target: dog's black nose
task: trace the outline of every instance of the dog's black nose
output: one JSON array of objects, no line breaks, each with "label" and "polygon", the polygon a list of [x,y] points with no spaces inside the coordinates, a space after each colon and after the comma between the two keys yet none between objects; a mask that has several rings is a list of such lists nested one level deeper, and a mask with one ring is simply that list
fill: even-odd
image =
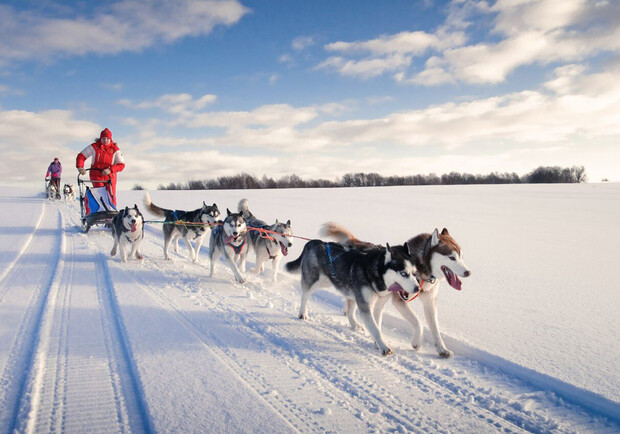
[{"label": "dog's black nose", "polygon": [[471,271],[467,270],[466,272],[465,270],[464,277],[469,277],[471,275]]},{"label": "dog's black nose", "polygon": [[133,218],[131,221],[132,224],[135,224],[136,222],[135,218],[134,220]]},{"label": "dog's black nose", "polygon": [[238,232],[233,232],[233,235],[236,236],[238,235]]}]

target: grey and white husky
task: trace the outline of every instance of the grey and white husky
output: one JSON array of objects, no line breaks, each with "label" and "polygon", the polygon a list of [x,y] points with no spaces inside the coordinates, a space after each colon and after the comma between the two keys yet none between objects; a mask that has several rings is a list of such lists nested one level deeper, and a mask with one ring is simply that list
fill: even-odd
[{"label": "grey and white husky", "polygon": [[76,193],[73,185],[71,184],[64,184],[63,191],[63,192],[65,203],[70,204],[75,202],[76,200]]},{"label": "grey and white husky", "polygon": [[[242,199],[238,205],[238,211],[242,214],[246,221],[250,230],[249,235],[250,244],[256,255],[255,265],[252,271],[258,274],[264,271],[266,261],[272,260],[273,276],[273,281],[276,282],[278,273],[279,265],[283,257],[288,255],[288,250],[292,245],[290,238],[292,235],[291,223],[289,219],[286,223],[279,222],[276,218],[275,224],[270,225],[254,216],[249,209],[249,203],[247,199]],[[241,269],[244,270],[246,264],[241,264]]]},{"label": "grey and white husky", "polygon": [[[203,200],[203,206],[193,211],[173,210],[162,208],[152,203],[150,196],[147,191],[144,200],[145,204],[148,210],[155,215],[166,218],[163,225],[164,241],[164,255],[167,260],[171,259],[168,252],[171,241],[175,241],[174,250],[178,254],[178,240],[180,236],[184,239],[189,251],[191,260],[196,263],[199,262],[199,252],[205,237],[212,225],[220,214],[219,210],[216,204],[209,206]],[[195,248],[191,245],[191,240],[195,241]],[[176,222],[186,222],[189,224],[178,223]]]},{"label": "grey and white husky", "polygon": [[142,215],[135,203],[133,208],[126,208],[121,210],[114,217],[111,224],[112,233],[114,240],[114,245],[111,251],[111,256],[115,256],[118,249],[120,252],[122,262],[127,262],[127,245],[131,246],[130,258],[144,259],[139,250],[139,247],[144,237],[144,220]]},{"label": "grey and white husky", "polygon": [[209,248],[210,266],[210,276],[215,275],[215,261],[219,259],[221,253],[225,256],[225,261],[234,273],[236,279],[240,284],[246,281],[243,271],[245,270],[239,268],[238,263],[245,264],[245,262],[249,247],[247,222],[241,213],[232,213],[227,208],[227,216],[221,225],[215,226],[211,232]]},{"label": "grey and white husky", "polygon": [[[315,289],[329,285],[334,286],[347,299],[347,315],[351,328],[355,329],[360,327],[355,318],[355,312],[358,307],[363,325],[372,336],[382,355],[389,355],[393,353],[383,339],[381,331],[381,321],[383,308],[389,298],[400,300],[398,293],[403,291],[412,294],[419,292],[419,285],[416,275],[416,270],[405,245],[401,246],[368,249],[364,252],[347,248],[337,243],[326,243],[320,240],[311,240],[305,245],[301,255],[297,260],[286,264],[286,269],[290,272],[301,272],[301,284],[302,294],[299,319],[308,319],[307,306],[309,297]],[[404,315],[405,319],[410,320],[410,316]]]},{"label": "grey and white husky", "polygon": [[[436,301],[440,282],[445,279],[449,285],[460,291],[462,284],[458,276],[469,277],[471,272],[464,262],[461,248],[444,227],[440,234],[437,228],[431,233],[423,233],[416,236],[407,241],[406,245],[417,270],[421,286],[419,298],[422,302],[427,324],[433,336],[437,352],[442,357],[446,358],[451,357],[453,353],[446,347],[439,330],[438,318]],[[322,235],[329,236],[350,247],[365,251],[369,243],[361,242],[342,226],[332,223],[327,223],[322,230]],[[417,350],[421,347],[423,340],[423,330],[422,325],[416,314],[410,309],[408,305],[393,298],[394,304],[403,317],[407,318],[413,329],[412,347]]]}]

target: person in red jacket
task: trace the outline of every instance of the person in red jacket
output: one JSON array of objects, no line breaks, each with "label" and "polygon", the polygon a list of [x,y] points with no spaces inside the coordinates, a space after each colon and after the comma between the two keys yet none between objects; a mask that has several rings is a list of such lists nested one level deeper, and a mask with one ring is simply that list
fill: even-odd
[{"label": "person in red jacket", "polygon": [[106,127],[101,133],[99,139],[82,150],[76,157],[76,167],[82,176],[85,174],[84,164],[86,159],[92,157],[91,163],[90,178],[93,181],[106,180],[110,178],[111,182],[106,184],[93,182],[93,187],[100,187],[105,185],[111,197],[112,202],[116,207],[116,189],[117,173],[123,170],[125,166],[124,158],[116,143],[112,142],[112,132]]}]

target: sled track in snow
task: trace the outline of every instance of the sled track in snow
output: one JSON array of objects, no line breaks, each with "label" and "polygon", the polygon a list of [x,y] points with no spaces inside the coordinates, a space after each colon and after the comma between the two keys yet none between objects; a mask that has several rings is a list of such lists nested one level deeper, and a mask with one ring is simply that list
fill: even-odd
[{"label": "sled track in snow", "polygon": [[[244,367],[232,361],[224,346],[218,343],[216,336],[209,334],[196,325],[188,314],[184,312],[168,297],[160,292],[150,284],[138,277],[132,276],[133,280],[142,288],[148,291],[149,295],[167,310],[189,331],[202,342],[206,351],[210,352],[225,366],[230,369],[237,379],[247,386],[253,392],[284,419],[290,423],[291,429],[302,432],[304,427],[314,425],[313,421],[296,412],[279,396],[269,393],[271,389],[266,386],[262,380]],[[326,431],[317,426],[313,431]],[[219,345],[214,346],[213,342]]]},{"label": "sled track in snow", "polygon": [[[0,425],[3,432],[12,432],[24,429],[22,413],[26,412],[29,405],[27,390],[29,376],[34,373],[37,351],[43,319],[49,296],[61,268],[61,255],[64,247],[62,231],[63,224],[62,215],[58,212],[58,226],[55,230],[54,238],[44,272],[43,276],[37,286],[33,291],[29,304],[24,313],[0,381],[2,386],[0,406],[3,410],[0,416]],[[36,238],[42,237],[40,225],[46,213],[44,206],[43,211],[34,231],[3,277],[2,284],[7,286],[3,291],[4,295],[10,288],[13,272],[16,280],[21,273],[19,269],[26,260]]]},{"label": "sled track in snow", "polygon": [[[106,344],[110,350],[117,354],[116,367],[119,378],[116,385],[117,391],[123,398],[127,406],[125,418],[129,418],[132,413],[136,411],[139,416],[139,426],[132,426],[131,431],[155,432],[145,399],[143,390],[128,340],[124,330],[113,283],[107,263],[107,257],[101,252],[97,256],[97,269],[98,293],[105,311],[104,318],[104,330],[111,331],[106,338]],[[119,405],[119,415],[124,412]]]},{"label": "sled track in snow", "polygon": [[[14,259],[0,275],[0,282],[1,284],[22,257],[24,253],[30,246],[35,234],[39,228],[43,219],[45,211],[45,207],[42,207],[41,213],[33,229],[33,232],[28,236],[26,241]],[[5,291],[0,292],[0,303],[3,299],[8,287]]]},{"label": "sled track in snow", "polygon": [[[53,240],[44,260],[45,264],[40,285],[34,291],[20,325],[1,378],[0,403],[0,432],[58,432],[88,429],[92,431],[153,432],[127,347],[114,298],[114,291],[105,256],[101,254],[76,255],[74,244],[83,236],[65,224],[66,211],[58,209],[58,223],[53,230],[45,228],[37,230],[29,243],[31,248],[23,249],[20,260],[15,262],[13,270],[1,284],[8,284],[24,273],[22,262],[37,262],[43,253],[32,254],[32,249],[45,242],[45,236],[52,236]],[[87,283],[88,292],[80,285],[77,295],[72,289],[75,283],[91,282],[94,276],[97,286]],[[94,335],[90,335],[91,327],[82,327],[93,320],[101,322]],[[87,311],[83,304],[84,296],[92,304]],[[49,212],[52,208],[44,205],[44,213]],[[77,265],[91,271],[76,269]]]}]

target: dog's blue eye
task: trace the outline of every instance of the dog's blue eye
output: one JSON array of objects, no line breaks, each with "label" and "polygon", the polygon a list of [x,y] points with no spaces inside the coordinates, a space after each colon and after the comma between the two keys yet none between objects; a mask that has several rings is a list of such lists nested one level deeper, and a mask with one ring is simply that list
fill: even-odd
[{"label": "dog's blue eye", "polygon": [[409,277],[409,273],[405,272],[401,272],[401,274],[400,272],[401,276],[405,277]]},{"label": "dog's blue eye", "polygon": [[449,260],[450,258],[453,262],[454,261],[457,259],[453,256],[449,256]]}]

